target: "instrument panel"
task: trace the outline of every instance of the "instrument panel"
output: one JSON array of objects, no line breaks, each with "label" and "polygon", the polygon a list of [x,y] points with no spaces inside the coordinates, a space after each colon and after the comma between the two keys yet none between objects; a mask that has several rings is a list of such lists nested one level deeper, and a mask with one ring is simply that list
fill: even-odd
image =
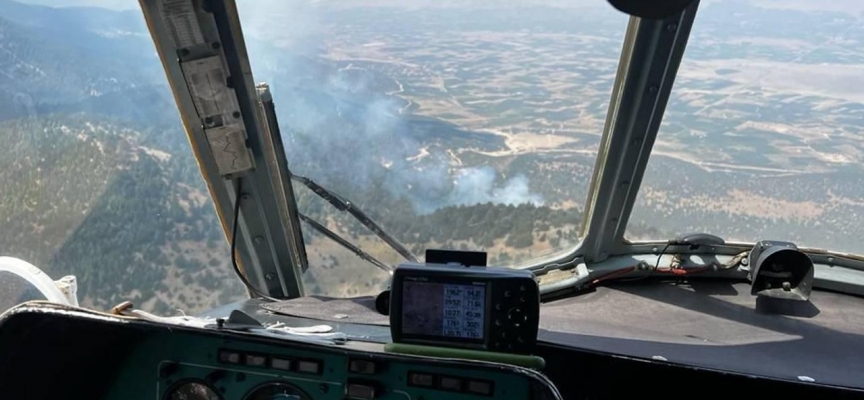
[{"label": "instrument panel", "polygon": [[[367,398],[384,399],[509,399],[560,400],[563,392],[567,398],[626,398],[636,386],[647,395],[669,396],[668,385],[658,383],[673,375],[685,394],[708,391],[726,397],[762,391],[794,397],[825,398],[861,398],[861,391],[801,382],[791,382],[643,359],[602,351],[588,351],[572,346],[540,343],[537,355],[546,359],[545,375],[533,370],[498,363],[403,355],[383,352],[384,344],[353,341],[341,345],[305,342],[267,335],[216,329],[191,327],[119,317],[51,303],[31,303],[16,307],[0,317],[0,392],[3,399],[128,399],[215,400],[275,399],[282,400]],[[344,324],[339,327],[355,338],[376,338],[375,330]],[[610,338],[616,345],[661,346],[667,356],[672,354],[670,345]],[[300,320],[271,316],[273,321],[296,322]],[[734,347],[724,347],[718,351],[736,351]]]},{"label": "instrument panel", "polygon": [[462,399],[466,400],[501,399],[531,399],[530,380],[503,370],[476,369],[468,366],[456,367],[419,361],[393,360],[391,355],[367,350],[344,355],[340,345],[329,352],[303,350],[266,343],[202,336],[179,332],[153,334],[137,346],[125,360],[106,398],[175,400],[245,400],[370,399]]}]

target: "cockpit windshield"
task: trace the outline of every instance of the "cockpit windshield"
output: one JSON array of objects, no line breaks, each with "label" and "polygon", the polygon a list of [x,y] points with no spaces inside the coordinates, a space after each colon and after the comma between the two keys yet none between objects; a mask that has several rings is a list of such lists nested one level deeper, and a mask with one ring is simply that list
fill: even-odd
[{"label": "cockpit windshield", "polygon": [[[458,3],[375,1],[321,2],[239,2],[238,7],[255,79],[270,83],[292,172],[308,177],[353,201],[417,255],[429,248],[486,250],[491,264],[510,266],[573,248],[579,240],[584,207],[628,18],[604,2],[582,0],[565,2],[462,2]],[[363,263],[319,234],[305,235],[310,265],[307,279],[312,293],[353,295],[379,292],[388,275]],[[394,264],[404,260],[381,243],[367,229],[327,205],[304,188],[296,186],[300,211],[354,241],[383,261]]]},{"label": "cockpit windshield", "polygon": [[864,231],[860,223],[864,210],[864,171],[861,166],[864,159],[864,96],[858,89],[864,86],[864,25],[861,21],[861,7],[846,1],[805,2],[785,0],[777,1],[727,1],[703,2],[700,7],[630,223],[657,229],[646,236],[632,225],[626,236],[638,240],[674,237],[679,232],[710,232],[731,241],[752,242],[768,237],[795,242],[800,245],[854,253],[864,253]]},{"label": "cockpit windshield", "polygon": [[[582,258],[583,226],[592,181],[602,141],[611,136],[610,108],[621,56],[637,24],[602,0],[469,1],[465,2],[368,0],[326,1],[239,0],[237,6],[254,79],[269,84],[296,197],[309,267],[302,276],[306,294],[344,297],[379,293],[389,282],[388,268],[431,248],[486,251],[492,266],[543,268]],[[60,0],[0,0],[0,136],[6,140],[0,150],[0,254],[26,259],[53,276],[77,275],[81,305],[104,309],[126,299],[149,311],[201,311],[242,298],[247,294],[232,270],[231,248],[225,239],[232,220],[215,198],[213,178],[205,182],[184,129],[153,40],[136,1]],[[858,221],[864,213],[862,121],[864,110],[863,8],[841,0],[823,2],[706,0],[702,3],[665,111],[634,209],[606,221],[625,230],[627,241],[665,240],[686,232],[705,232],[739,243],[771,238],[836,251],[864,253]],[[386,243],[364,223],[320,197],[306,178],[338,195],[339,201],[361,210],[401,246]],[[314,228],[317,223],[375,258],[378,269]]]}]

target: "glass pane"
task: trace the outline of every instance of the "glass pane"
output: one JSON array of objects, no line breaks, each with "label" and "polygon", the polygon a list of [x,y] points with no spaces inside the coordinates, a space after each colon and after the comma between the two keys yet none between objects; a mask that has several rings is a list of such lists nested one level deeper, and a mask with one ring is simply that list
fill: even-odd
[{"label": "glass pane", "polygon": [[[381,1],[314,2],[241,1],[240,12],[255,77],[271,84],[291,168],[352,200],[419,256],[428,248],[487,250],[491,264],[511,266],[574,247],[577,242],[583,209],[628,18],[600,0],[536,1],[528,4],[472,1],[457,3]],[[333,244],[307,228],[312,291],[346,295],[378,290],[387,275],[349,254],[332,255]],[[303,189],[297,189],[301,211],[328,225],[386,262],[396,264],[402,260],[362,227]],[[312,283],[324,275],[333,285]],[[364,277],[378,284],[365,285]]]},{"label": "glass pane", "polygon": [[[243,297],[244,291],[230,268],[229,249],[182,127],[162,68],[139,9],[120,11],[102,8],[55,8],[8,2],[0,10],[0,138],[4,138],[0,151],[0,255],[15,256],[38,266],[53,278],[76,274],[81,305],[104,310],[129,299],[144,310],[173,314],[179,308],[190,314]],[[51,5],[80,5],[85,3],[52,1]],[[136,7],[135,1],[123,6]]]},{"label": "glass pane", "polygon": [[809,2],[780,0],[771,2],[715,1],[701,5],[635,208],[628,233],[629,239],[666,239],[687,231],[711,232],[730,240],[751,242],[762,239],[790,240],[801,245],[864,253],[864,225],[859,223],[864,213],[864,172],[861,164],[864,159],[863,125],[864,97],[859,89],[864,86],[864,26],[859,19],[862,7],[846,1]]}]

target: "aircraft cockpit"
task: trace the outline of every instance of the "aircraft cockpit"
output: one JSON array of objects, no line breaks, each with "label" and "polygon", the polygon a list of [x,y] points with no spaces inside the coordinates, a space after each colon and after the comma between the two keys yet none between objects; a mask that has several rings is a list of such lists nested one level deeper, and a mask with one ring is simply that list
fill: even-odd
[{"label": "aircraft cockpit", "polygon": [[765,395],[798,398],[864,398],[864,227],[864,98],[857,90],[864,76],[864,7],[851,1],[733,0],[416,1],[184,0],[0,0],[0,136],[5,138],[0,160],[0,395],[1,399],[291,400],[572,399]]}]

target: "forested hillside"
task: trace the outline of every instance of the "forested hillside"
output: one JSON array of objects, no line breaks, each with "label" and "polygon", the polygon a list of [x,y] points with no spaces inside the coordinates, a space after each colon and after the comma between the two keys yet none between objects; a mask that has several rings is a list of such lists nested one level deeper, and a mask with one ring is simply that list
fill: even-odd
[{"label": "forested hillside", "polygon": [[[102,53],[103,49],[98,52],[84,47],[87,37],[82,37],[74,31],[67,33],[80,40],[58,43],[57,37],[48,35],[40,26],[29,27],[13,20],[0,17],[0,93],[0,118],[12,118],[24,115],[35,115],[45,107],[77,102],[134,89],[153,81],[154,71],[136,67],[134,63],[122,62],[114,56]],[[96,43],[108,41],[97,37]],[[7,2],[0,2],[1,7]]]},{"label": "forested hillside", "polygon": [[59,9],[27,5],[4,0],[0,2],[0,136],[5,139],[0,151],[0,205],[0,219],[5,227],[0,233],[0,253],[22,258],[42,268],[54,279],[70,274],[78,277],[79,295],[82,305],[106,309],[124,300],[134,300],[138,307],[161,313],[172,313],[177,309],[195,313],[242,297],[245,293],[230,268],[227,245],[185,136],[140,12],[118,12],[89,8]]},{"label": "forested hillside", "polygon": [[104,308],[127,299],[146,304],[146,308],[164,312],[175,306],[197,311],[227,301],[241,294],[227,265],[227,250],[212,208],[198,177],[182,171],[195,167],[165,151],[140,145],[141,132],[102,121],[95,121],[86,115],[74,114],[26,118],[0,123],[0,135],[8,140],[9,145],[0,149],[0,184],[4,189],[0,194],[0,219],[5,227],[0,233],[0,251],[32,262],[56,278],[68,274],[76,275],[83,304]]}]

